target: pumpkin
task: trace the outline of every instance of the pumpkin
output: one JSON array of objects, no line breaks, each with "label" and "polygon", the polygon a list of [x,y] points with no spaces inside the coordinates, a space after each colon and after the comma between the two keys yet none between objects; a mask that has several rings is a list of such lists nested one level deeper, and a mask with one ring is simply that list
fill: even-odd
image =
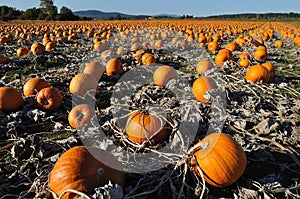
[{"label": "pumpkin", "polygon": [[[63,153],[55,164],[50,174],[49,179],[49,187],[58,197],[66,190],[71,189],[86,193],[90,193],[98,186],[102,186],[110,180],[114,183],[122,185],[124,181],[124,174],[120,171],[119,171],[114,168],[121,168],[121,164],[118,162],[117,158],[108,152],[100,149],[91,147],[87,148],[83,146],[76,146]],[[77,195],[73,193],[66,193],[61,199],[73,199],[77,198]],[[55,199],[59,198],[54,196]]]},{"label": "pumpkin", "polygon": [[154,46],[156,49],[159,49],[163,47],[164,45],[164,44],[163,40],[156,40]]},{"label": "pumpkin", "polygon": [[20,57],[25,55],[30,51],[26,48],[19,48],[17,51],[17,56]]},{"label": "pumpkin", "polygon": [[138,49],[134,55],[134,59],[137,61],[141,61],[141,56],[142,58],[143,53],[145,53],[145,49],[139,49],[139,51]]},{"label": "pumpkin", "polygon": [[109,60],[110,59],[115,57],[115,55],[114,51],[110,50],[106,50],[102,52],[100,56],[100,59],[105,62]]},{"label": "pumpkin", "polygon": [[273,78],[275,75],[275,68],[273,64],[269,62],[266,62],[261,65],[264,66],[270,73],[270,78]]},{"label": "pumpkin", "polygon": [[31,51],[33,55],[38,55],[42,54],[45,50],[45,46],[42,44],[38,42],[36,42],[32,44],[30,51]]},{"label": "pumpkin", "polygon": [[123,46],[119,46],[116,53],[118,54],[116,55],[122,55],[124,52],[124,47]]},{"label": "pumpkin", "polygon": [[105,50],[106,47],[104,43],[100,41],[96,41],[98,42],[94,43],[94,50],[97,51],[101,51]]},{"label": "pumpkin", "polygon": [[52,111],[57,109],[61,106],[62,102],[62,96],[60,92],[60,91],[55,88],[49,87],[48,87],[41,89],[38,93],[38,94],[36,98],[37,104],[40,109]]},{"label": "pumpkin", "polygon": [[246,72],[246,80],[254,82],[254,83],[259,81],[268,82],[270,78],[270,72],[263,66],[258,64],[253,66]]},{"label": "pumpkin", "polygon": [[268,56],[268,54],[266,50],[262,49],[257,49],[254,53],[254,58],[259,61],[266,61],[266,60]]},{"label": "pumpkin", "polygon": [[207,50],[211,52],[217,51],[219,48],[219,44],[215,41],[211,41],[213,42],[209,42],[208,45]]},{"label": "pumpkin", "polygon": [[30,96],[35,95],[42,89],[50,86],[49,82],[43,79],[39,78],[35,77],[37,78],[32,78],[30,79],[24,84],[23,89],[23,93],[25,97],[26,97]]},{"label": "pumpkin", "polygon": [[48,42],[45,47],[45,50],[49,52],[50,51],[56,47],[56,44],[53,42]]},{"label": "pumpkin", "polygon": [[277,48],[279,48],[283,47],[283,42],[281,40],[277,40],[274,42],[274,46]]},{"label": "pumpkin", "polygon": [[247,59],[243,59],[239,60],[239,65],[244,68],[246,68],[250,65],[250,61]]},{"label": "pumpkin", "polygon": [[196,68],[196,73],[199,74],[207,72],[209,70],[210,70],[215,67],[213,63],[208,60],[201,60],[197,63]]},{"label": "pumpkin", "polygon": [[152,141],[155,143],[165,140],[167,137],[167,129],[163,126],[165,126],[165,122],[161,119],[156,116],[151,114],[147,114],[140,111],[135,111],[128,117],[125,130],[127,135],[130,140],[136,143],[141,144],[152,137]]},{"label": "pumpkin", "polygon": [[232,52],[236,51],[237,49],[237,43],[235,42],[230,42],[232,43],[228,43],[225,47],[225,49],[227,49],[231,51]]},{"label": "pumpkin", "polygon": [[7,58],[5,56],[0,54],[0,64],[5,64],[7,60]]},{"label": "pumpkin", "polygon": [[0,110],[2,110],[5,112],[9,112],[18,110],[21,106],[23,101],[23,99],[21,95],[17,89],[10,87],[1,87],[0,90]]},{"label": "pumpkin", "polygon": [[97,87],[97,83],[98,83],[95,78],[92,75],[88,74],[80,73],[78,74],[72,78],[72,79],[69,86],[69,92],[73,94],[78,94],[76,95],[82,96],[86,95],[88,93],[93,92],[90,94],[95,94]]},{"label": "pumpkin", "polygon": [[[211,185],[217,187],[225,187],[230,185],[237,181],[242,175],[246,169],[247,161],[246,155],[244,151],[241,146],[228,135],[223,133],[213,133],[198,142],[202,145],[202,148],[194,152],[195,158],[204,175],[205,181]],[[201,176],[195,164],[194,158],[191,161],[192,167],[195,172],[199,177]]]},{"label": "pumpkin", "polygon": [[82,125],[88,124],[92,121],[91,120],[95,115],[95,111],[93,108],[86,104],[80,104],[73,107],[68,116],[68,120],[71,127],[76,129],[82,127]]},{"label": "pumpkin", "polygon": [[215,58],[215,64],[220,67],[221,66],[225,63],[224,62],[228,61],[232,61],[233,59],[233,57],[231,51],[227,49],[223,49],[219,51]]},{"label": "pumpkin", "polygon": [[159,66],[155,71],[153,75],[154,84],[160,87],[166,86],[169,80],[176,78],[178,78],[178,75],[175,69],[169,66],[165,65],[161,66]]},{"label": "pumpkin", "polygon": [[246,59],[250,60],[250,56],[249,53],[242,53],[238,54],[238,57],[241,59]]},{"label": "pumpkin", "polygon": [[152,54],[148,53],[146,53],[142,55],[142,63],[148,66],[152,65],[152,64],[156,63],[156,59],[155,58]]},{"label": "pumpkin", "polygon": [[108,76],[112,76],[116,74],[117,74],[121,75],[123,72],[123,65],[121,61],[117,58],[113,58],[109,60],[106,65],[106,72]]},{"label": "pumpkin", "polygon": [[212,79],[208,77],[204,76],[203,77],[199,77],[199,78],[195,80],[192,86],[192,88],[194,95],[198,101],[203,102],[205,102],[207,100],[204,96],[204,95],[208,90],[215,89],[217,87],[216,82]]},{"label": "pumpkin", "polygon": [[102,75],[105,71],[105,66],[100,63],[101,62],[96,61],[92,61],[87,64],[86,65],[83,71],[84,74],[88,74],[93,76],[97,82],[99,81]]}]

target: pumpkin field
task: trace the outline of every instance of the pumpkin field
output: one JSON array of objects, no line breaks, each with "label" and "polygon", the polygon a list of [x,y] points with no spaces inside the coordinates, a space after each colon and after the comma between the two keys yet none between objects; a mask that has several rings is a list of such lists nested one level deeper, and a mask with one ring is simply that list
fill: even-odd
[{"label": "pumpkin field", "polygon": [[110,198],[114,199],[123,198],[300,198],[300,24],[291,22],[241,21],[177,19],[168,20],[150,19],[146,20],[106,20],[63,22],[52,21],[0,23],[0,199],[25,198]]}]

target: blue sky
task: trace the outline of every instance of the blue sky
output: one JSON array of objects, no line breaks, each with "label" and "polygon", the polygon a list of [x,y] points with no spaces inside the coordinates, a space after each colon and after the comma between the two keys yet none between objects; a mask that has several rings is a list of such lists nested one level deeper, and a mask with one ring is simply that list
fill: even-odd
[{"label": "blue sky", "polygon": [[[54,4],[60,9],[61,6],[66,6],[74,11],[92,9],[97,9],[103,11],[117,11],[129,14],[143,14],[152,15],[165,13],[170,14],[176,14],[180,15],[185,14],[197,16],[205,16],[222,14],[241,13],[250,13],[279,12],[300,12],[300,0],[252,0],[248,1],[242,0],[185,0],[180,1],[174,0],[147,0],[149,1],[141,0],[54,0]],[[14,7],[18,9],[25,10],[31,7],[39,7],[40,0],[0,0],[1,4],[0,5],[6,5]]]}]

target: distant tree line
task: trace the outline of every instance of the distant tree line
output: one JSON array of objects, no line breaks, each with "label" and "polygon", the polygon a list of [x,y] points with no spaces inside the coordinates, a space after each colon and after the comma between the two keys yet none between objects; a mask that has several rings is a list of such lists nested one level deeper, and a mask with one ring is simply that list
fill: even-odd
[{"label": "distant tree line", "polygon": [[205,17],[205,18],[212,19],[237,19],[262,20],[285,20],[298,18],[299,20],[300,16],[300,13],[295,13],[291,12],[289,13],[251,13],[235,14],[217,15]]},{"label": "distant tree line", "polygon": [[3,21],[7,21],[16,19],[23,20],[56,20],[65,21],[80,20],[80,17],[77,16],[73,14],[72,10],[64,6],[62,6],[59,13],[57,8],[54,4],[53,0],[41,0],[40,2],[40,6],[39,8],[33,7],[35,8],[30,8],[25,11],[16,10],[16,8],[9,7],[5,5],[1,6],[0,7],[0,20]]}]

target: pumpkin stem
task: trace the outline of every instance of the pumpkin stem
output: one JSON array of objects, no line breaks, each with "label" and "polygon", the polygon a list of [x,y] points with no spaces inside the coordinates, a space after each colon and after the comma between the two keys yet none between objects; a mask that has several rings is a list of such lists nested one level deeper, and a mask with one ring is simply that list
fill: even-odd
[{"label": "pumpkin stem", "polygon": [[199,150],[203,150],[208,148],[209,144],[209,142],[198,142],[198,143],[193,146],[193,147],[188,150],[187,154],[189,155],[193,154]]}]

